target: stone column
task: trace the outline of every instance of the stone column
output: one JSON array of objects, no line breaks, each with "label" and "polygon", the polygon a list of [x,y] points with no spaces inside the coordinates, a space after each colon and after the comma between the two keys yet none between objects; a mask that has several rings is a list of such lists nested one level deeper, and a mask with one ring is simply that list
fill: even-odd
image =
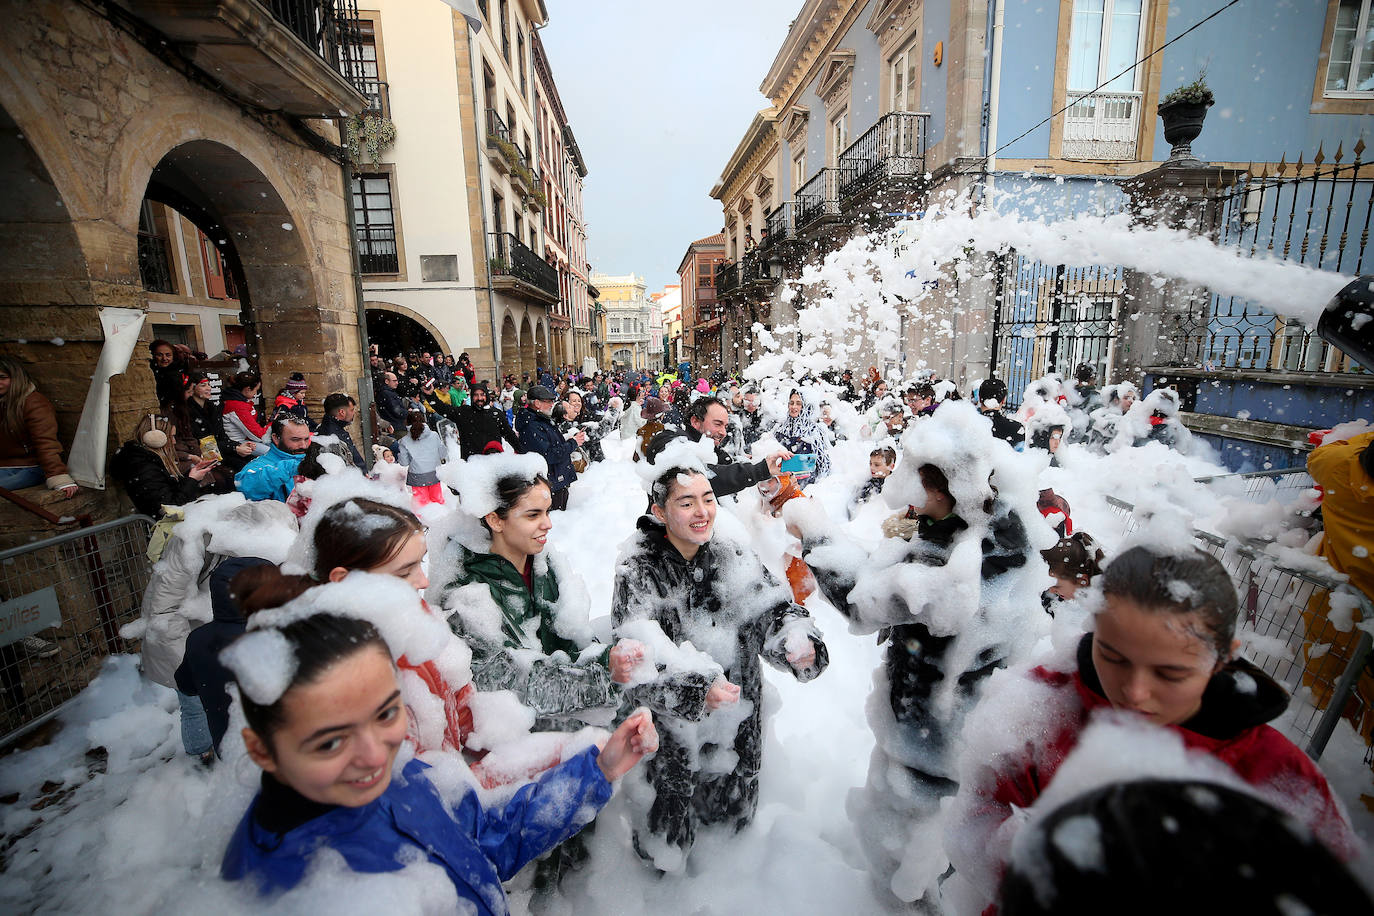
[{"label": "stone column", "polygon": [[[1143,381],[1146,366],[1198,366],[1202,361],[1201,350],[1209,320],[1210,290],[1173,278],[1159,279],[1136,271],[1127,271],[1124,279],[1122,302],[1118,315],[1118,347],[1114,363],[1115,380],[1130,380],[1139,386]],[[1212,234],[1222,205],[1217,192],[1233,186],[1243,174],[1243,170],[1215,167],[1193,159],[1165,162],[1158,168],[1122,182],[1137,223]]]}]

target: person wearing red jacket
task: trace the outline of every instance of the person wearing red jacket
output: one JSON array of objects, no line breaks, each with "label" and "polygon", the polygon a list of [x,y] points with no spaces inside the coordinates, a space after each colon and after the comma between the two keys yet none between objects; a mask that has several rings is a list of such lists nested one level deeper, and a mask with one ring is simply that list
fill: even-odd
[{"label": "person wearing red jacket", "polygon": [[1015,734],[1032,738],[1010,744],[1009,751],[967,763],[945,830],[945,848],[962,882],[978,890],[992,913],[1013,836],[1025,818],[1015,813],[1036,803],[1091,721],[1113,710],[1128,710],[1161,727],[1175,731],[1187,749],[1211,755],[1302,824],[1338,856],[1348,861],[1357,855],[1357,842],[1320,769],[1299,749],[1267,723],[1283,713],[1289,698],[1281,686],[1248,661],[1235,657],[1238,602],[1234,585],[1219,560],[1196,549],[1184,554],[1156,552],[1138,545],[1117,556],[1102,575],[1103,607],[1096,613],[1096,631],[1084,635],[1078,647],[1076,670],[1060,671],[1040,666],[1008,690],[1034,696],[1035,721],[1014,723]]}]

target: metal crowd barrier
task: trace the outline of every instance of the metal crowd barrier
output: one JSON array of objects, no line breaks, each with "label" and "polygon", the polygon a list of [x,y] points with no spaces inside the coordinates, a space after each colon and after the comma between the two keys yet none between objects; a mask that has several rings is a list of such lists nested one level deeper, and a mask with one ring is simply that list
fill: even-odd
[{"label": "metal crowd barrier", "polygon": [[1303,467],[1292,468],[1277,469],[1195,478],[1195,482],[1208,484],[1235,479],[1243,482],[1247,499],[1256,502],[1272,493],[1278,495],[1312,488],[1315,482]]},{"label": "metal crowd barrier", "polygon": [[[1355,604],[1359,620],[1374,621],[1374,606],[1369,597],[1340,580],[1338,576],[1295,569],[1264,552],[1263,545],[1252,545],[1193,529],[1199,547],[1220,559],[1238,586],[1244,618],[1240,636],[1249,631],[1262,639],[1244,649],[1243,655],[1283,685],[1293,697],[1288,711],[1274,725],[1315,760],[1321,757],[1342,715],[1357,722],[1374,713],[1355,688],[1371,652],[1372,635],[1359,630],[1339,631],[1322,612],[1333,593],[1344,597],[1337,600]],[[1141,524],[1132,504],[1108,495],[1107,500],[1122,519],[1124,533],[1131,533]]]},{"label": "metal crowd barrier", "polygon": [[[137,618],[153,566],[146,553],[154,521],[140,514],[68,532],[0,553],[0,746],[5,746],[48,719],[93,681],[107,656],[129,651],[132,644],[118,635],[121,626]],[[23,639],[33,635],[51,645],[37,652],[24,649]]]}]

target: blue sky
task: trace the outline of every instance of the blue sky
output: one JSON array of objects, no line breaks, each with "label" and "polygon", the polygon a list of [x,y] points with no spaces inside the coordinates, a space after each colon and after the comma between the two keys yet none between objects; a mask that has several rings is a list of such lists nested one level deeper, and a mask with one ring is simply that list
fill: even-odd
[{"label": "blue sky", "polygon": [[595,271],[614,274],[636,273],[646,278],[651,292],[677,281],[676,269],[690,241],[720,231],[724,213],[709,193],[757,111],[769,105],[758,89],[804,0],[704,0],[684,5],[634,0],[547,0],[550,23],[540,32],[566,112],[589,170],[584,190],[584,215],[588,223],[588,255]]}]

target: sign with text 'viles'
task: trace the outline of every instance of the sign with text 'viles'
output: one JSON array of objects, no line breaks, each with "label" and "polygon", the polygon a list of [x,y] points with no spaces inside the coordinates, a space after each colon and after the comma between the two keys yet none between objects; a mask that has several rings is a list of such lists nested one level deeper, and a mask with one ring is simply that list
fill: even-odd
[{"label": "sign with text 'viles'", "polygon": [[50,586],[28,594],[0,603],[0,646],[8,645],[46,629],[60,625],[61,614],[55,588]]}]

